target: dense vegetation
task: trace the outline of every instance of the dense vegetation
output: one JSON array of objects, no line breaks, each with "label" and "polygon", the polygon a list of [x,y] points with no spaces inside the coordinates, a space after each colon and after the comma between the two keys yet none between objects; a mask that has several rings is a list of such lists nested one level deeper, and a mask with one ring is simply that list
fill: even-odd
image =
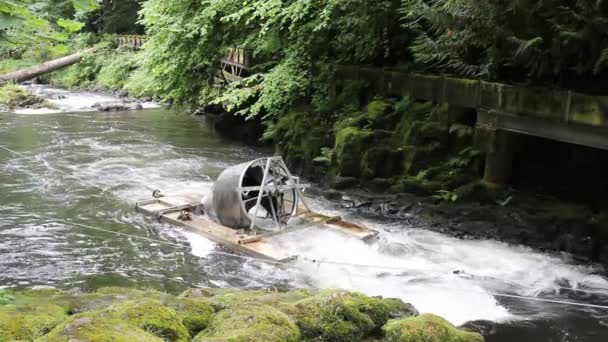
[{"label": "dense vegetation", "polygon": [[[478,153],[472,146],[473,130],[470,123],[447,121],[447,108],[427,103],[417,103],[409,98],[374,99],[374,94],[363,81],[336,83],[336,64],[349,64],[396,68],[407,71],[455,75],[469,78],[572,88],[606,93],[608,76],[608,1],[552,0],[529,1],[465,0],[323,0],[213,0],[81,1],[53,0],[35,1],[1,1],[0,12],[10,16],[12,24],[1,31],[4,47],[0,49],[0,72],[18,68],[96,43],[99,49],[79,64],[46,77],[47,82],[66,87],[87,87],[126,91],[135,96],[158,97],[167,103],[194,109],[213,103],[219,104],[231,114],[263,123],[264,140],[274,143],[298,171],[376,180],[377,187],[435,193],[446,199],[456,198],[455,191],[479,176]],[[220,61],[233,47],[242,47],[252,54],[253,67],[241,81],[226,85],[213,82],[220,69]],[[112,33],[138,33],[145,29],[147,37],[145,49],[141,52],[117,47]],[[31,36],[39,43],[15,45],[9,42],[22,39],[26,35]],[[54,32],[54,39],[41,39],[48,30]]]}]

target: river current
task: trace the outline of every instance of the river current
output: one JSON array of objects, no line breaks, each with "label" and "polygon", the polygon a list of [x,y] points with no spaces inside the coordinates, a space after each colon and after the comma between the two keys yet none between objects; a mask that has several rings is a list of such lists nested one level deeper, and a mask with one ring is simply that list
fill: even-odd
[{"label": "river current", "polygon": [[[135,112],[100,113],[88,110],[96,95],[96,101],[112,99],[109,95],[64,92],[51,89],[37,88],[49,97],[62,93],[61,100],[55,101],[60,109],[0,113],[0,145],[18,153],[0,150],[0,287],[52,287],[89,289],[105,285],[140,285],[175,292],[192,286],[209,287],[345,288],[375,295],[400,298],[415,305],[420,311],[438,314],[458,325],[473,320],[494,321],[499,325],[484,323],[489,341],[608,341],[608,309],[539,302],[499,296],[505,294],[602,305],[608,305],[608,280],[601,266],[575,264],[567,255],[544,254],[526,247],[509,245],[492,240],[478,241],[461,240],[386,219],[360,217],[319,196],[310,195],[312,206],[319,210],[361,222],[380,232],[377,240],[370,244],[332,232],[310,230],[298,231],[280,238],[284,248],[307,258],[355,264],[359,266],[295,262],[293,267],[279,267],[213,252],[230,252],[202,237],[155,221],[133,212],[134,201],[149,198],[155,188],[167,194],[205,192],[224,167],[265,155],[269,153],[225,140],[212,131],[204,119],[161,108],[151,108]],[[88,229],[69,222],[80,223],[117,232],[175,243],[180,247]],[[584,289],[588,292],[568,290],[564,288]]]}]

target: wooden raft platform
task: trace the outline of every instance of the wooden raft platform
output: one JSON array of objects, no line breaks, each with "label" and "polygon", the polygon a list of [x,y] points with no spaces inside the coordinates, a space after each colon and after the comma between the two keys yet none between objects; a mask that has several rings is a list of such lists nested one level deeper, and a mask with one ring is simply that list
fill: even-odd
[{"label": "wooden raft platform", "polygon": [[[182,196],[164,197],[136,202],[136,211],[153,217],[162,222],[171,224],[199,234],[227,248],[249,256],[273,262],[285,262],[295,259],[298,255],[290,255],[273,242],[271,238],[297,230],[307,228],[328,229],[349,235],[362,240],[366,240],[376,236],[377,232],[360,225],[342,220],[340,217],[333,217],[301,209],[298,210],[297,216],[302,219],[302,223],[287,227],[283,230],[270,232],[258,230],[258,234],[242,230],[238,230],[227,227],[210,220],[206,215],[196,215],[196,209],[199,202],[194,200],[195,196]],[[193,213],[186,219],[181,218],[181,214],[184,209]]]}]

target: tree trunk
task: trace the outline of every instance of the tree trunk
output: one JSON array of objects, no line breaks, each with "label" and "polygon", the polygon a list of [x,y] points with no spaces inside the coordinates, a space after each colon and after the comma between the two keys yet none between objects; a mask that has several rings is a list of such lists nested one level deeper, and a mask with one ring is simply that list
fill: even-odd
[{"label": "tree trunk", "polygon": [[5,81],[22,82],[36,77],[74,64],[80,62],[80,61],[84,54],[94,52],[96,48],[89,48],[80,52],[57,59],[46,62],[40,65],[0,75],[0,82]]}]

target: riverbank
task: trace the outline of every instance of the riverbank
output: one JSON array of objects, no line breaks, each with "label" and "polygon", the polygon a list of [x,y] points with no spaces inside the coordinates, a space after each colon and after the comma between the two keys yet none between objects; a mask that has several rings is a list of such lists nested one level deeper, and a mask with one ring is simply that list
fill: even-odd
[{"label": "riverbank", "polygon": [[[523,152],[518,185],[498,186],[482,182],[484,154],[477,150],[474,121],[465,115],[455,116],[445,107],[404,98],[398,101],[394,99],[375,99],[350,112],[328,117],[305,110],[295,111],[270,124],[254,120],[246,121],[215,106],[207,106],[196,112],[206,116],[221,135],[251,144],[267,144],[275,147],[276,153],[284,156],[293,171],[315,181],[322,189],[325,197],[333,201],[341,201],[344,208],[366,215],[402,221],[410,225],[468,239],[495,239],[517,245],[521,244],[549,252],[565,252],[582,262],[598,262],[608,265],[608,212],[602,190],[606,182],[595,177],[579,178],[549,176],[554,166],[543,158],[542,154],[580,155],[579,151],[560,150],[550,146],[533,161]],[[569,167],[576,171],[576,163]],[[552,193],[553,187],[561,191]]]},{"label": "riverbank", "polygon": [[398,299],[370,297],[354,292],[335,290],[296,290],[281,292],[273,290],[191,289],[177,296],[152,290],[140,290],[124,288],[103,288],[91,293],[47,289],[18,291],[0,291],[0,341],[21,340],[52,342],[82,340],[143,341],[248,341],[252,342],[338,341],[363,341],[412,342],[426,341],[447,342],[480,342],[485,340],[479,334],[458,329],[438,316],[419,313],[413,306]]}]

